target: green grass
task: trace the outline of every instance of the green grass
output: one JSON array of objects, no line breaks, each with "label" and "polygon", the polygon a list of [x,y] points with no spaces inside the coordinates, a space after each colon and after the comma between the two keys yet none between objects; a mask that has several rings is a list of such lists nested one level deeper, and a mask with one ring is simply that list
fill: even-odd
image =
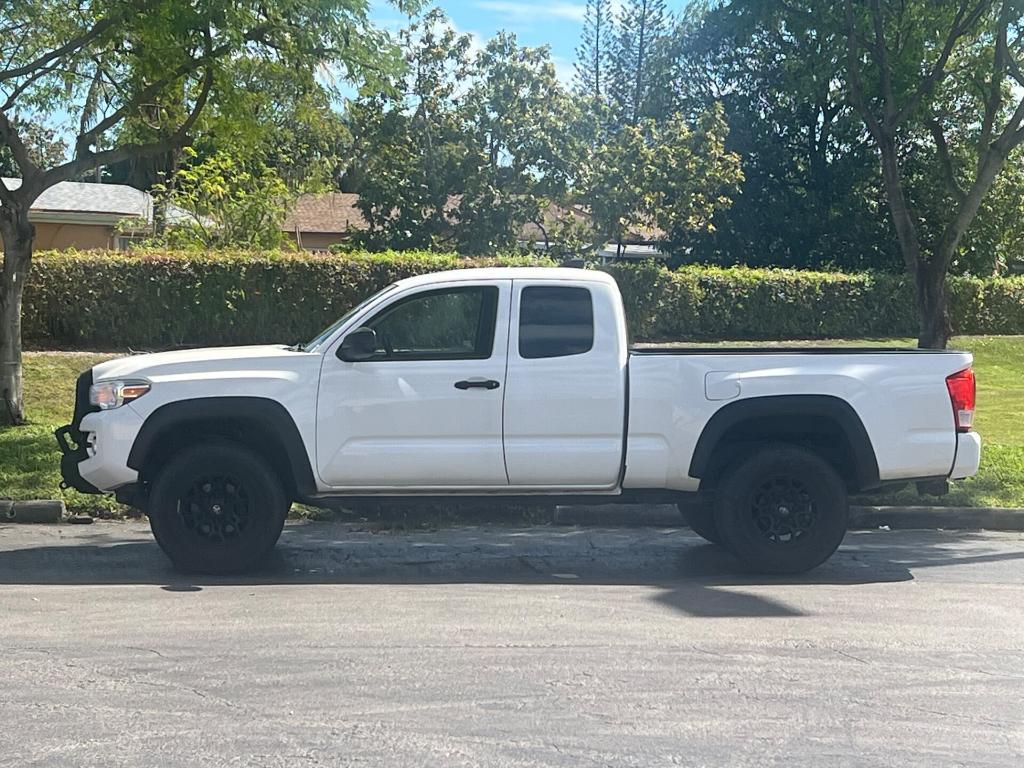
[{"label": "green grass", "polygon": [[[974,352],[979,391],[976,425],[984,440],[982,464],[979,476],[955,483],[949,495],[936,498],[918,496],[914,490],[864,498],[866,503],[939,504],[958,506],[1024,507],[1024,380],[1024,336],[968,336],[955,338],[951,346]],[[70,510],[105,515],[124,512],[111,498],[59,491],[58,451],[52,435],[53,428],[69,421],[73,410],[74,380],[80,372],[112,355],[53,352],[32,352],[25,355],[25,383],[28,426],[12,429],[0,429],[0,496],[17,499],[38,498],[64,498]],[[913,345],[910,339],[882,340],[872,339],[805,343],[816,344],[870,346]]]},{"label": "green grass", "polygon": [[25,352],[24,385],[26,396],[26,414],[29,425],[17,428],[0,428],[0,496],[14,499],[63,498],[71,512],[83,511],[102,516],[123,513],[123,508],[110,497],[81,494],[76,491],[60,491],[59,459],[60,454],[53,436],[54,427],[70,422],[73,410],[75,379],[82,371],[113,356],[87,353]]}]

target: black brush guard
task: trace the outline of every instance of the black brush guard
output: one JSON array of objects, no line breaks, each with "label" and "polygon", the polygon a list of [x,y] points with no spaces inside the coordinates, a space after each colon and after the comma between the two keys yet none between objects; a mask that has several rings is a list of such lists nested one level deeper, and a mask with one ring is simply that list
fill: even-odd
[{"label": "black brush guard", "polygon": [[102,492],[83,478],[79,471],[79,463],[88,457],[85,434],[80,430],[82,420],[87,413],[98,411],[97,407],[89,405],[89,391],[93,381],[92,372],[90,368],[78,377],[76,383],[74,412],[72,422],[57,429],[54,434],[61,451],[60,469],[62,477],[61,488],[72,488],[83,493],[98,494]]}]

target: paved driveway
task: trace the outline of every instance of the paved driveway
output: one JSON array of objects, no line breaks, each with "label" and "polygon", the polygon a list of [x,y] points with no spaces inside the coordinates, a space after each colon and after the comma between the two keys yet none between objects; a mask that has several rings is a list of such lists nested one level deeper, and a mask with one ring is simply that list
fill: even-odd
[{"label": "paved driveway", "polygon": [[171,571],[142,524],[102,523],[86,527],[0,526],[0,764],[15,766],[523,766],[669,766],[1024,765],[1024,538],[1021,534],[853,531],[833,561],[799,579],[737,576],[729,556],[684,530],[466,527],[427,533],[371,533],[340,524],[289,524],[277,556],[262,573],[245,579],[187,579]]}]

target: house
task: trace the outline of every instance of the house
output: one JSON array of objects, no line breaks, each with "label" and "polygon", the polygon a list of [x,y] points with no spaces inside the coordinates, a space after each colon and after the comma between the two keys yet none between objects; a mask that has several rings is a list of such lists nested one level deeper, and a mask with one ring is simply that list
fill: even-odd
[{"label": "house", "polygon": [[[576,204],[567,204],[550,203],[537,221],[528,222],[522,226],[518,239],[520,244],[540,252],[549,251],[555,246],[560,232],[589,229],[591,218],[586,207]],[[665,232],[654,226],[643,226],[634,228],[625,234],[621,242],[608,242],[596,250],[596,255],[605,263],[616,261],[636,261],[650,259],[665,260],[668,256],[660,247]]]},{"label": "house", "polygon": [[[43,192],[30,208],[30,220],[36,227],[35,249],[102,249],[125,250],[134,242],[147,236],[153,231],[154,203],[150,194],[126,185],[101,183],[61,182]],[[357,206],[359,195],[354,193],[330,192],[300,195],[282,225],[283,232],[301,249],[318,252],[328,251],[332,245],[346,242],[356,233],[367,229],[368,224]],[[589,212],[580,205],[562,205],[551,203],[539,220],[525,223],[518,236],[519,244],[542,253],[553,249],[561,232],[574,229],[587,229],[590,221]],[[596,251],[603,261],[663,259],[667,256],[659,249],[660,231],[654,228],[644,228],[628,234],[621,243],[609,243]],[[165,212],[165,220],[169,227],[194,220],[195,215],[170,205]],[[10,190],[20,186],[20,179],[3,178],[3,182]],[[454,211],[460,197],[452,195],[447,207]]]},{"label": "house", "polygon": [[[333,245],[346,242],[353,234],[368,229],[368,224],[357,206],[359,195],[355,193],[330,192],[319,194],[307,194],[299,196],[282,228],[301,250],[326,251]],[[573,227],[586,228],[591,220],[589,214],[583,206],[550,203],[539,220],[524,224],[517,238],[520,245],[542,252],[548,251],[556,244],[559,233]],[[664,233],[653,227],[644,227],[630,232],[621,243],[608,243],[597,251],[603,261],[655,259],[664,259],[668,256],[658,248]],[[457,205],[459,197],[453,195],[449,199],[447,210],[453,210]]]},{"label": "house", "polygon": [[[125,249],[130,242],[151,229],[153,217],[153,204],[150,194],[125,185],[75,182],[65,181],[44,190],[31,207],[28,215],[36,230],[34,245],[35,249]],[[118,232],[118,224],[127,220],[139,221],[142,225],[142,231]],[[9,189],[15,189],[21,185],[21,179],[3,178],[2,182]]]},{"label": "house", "polygon": [[332,245],[344,242],[354,233],[368,229],[368,224],[356,206],[359,196],[353,193],[330,192],[319,194],[306,194],[299,196],[283,225],[283,231],[292,238],[299,248],[314,251],[326,251]]}]

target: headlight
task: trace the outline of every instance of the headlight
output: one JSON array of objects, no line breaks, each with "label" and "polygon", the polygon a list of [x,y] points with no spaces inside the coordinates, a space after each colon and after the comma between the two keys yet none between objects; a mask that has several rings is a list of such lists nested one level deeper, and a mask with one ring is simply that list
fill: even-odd
[{"label": "headlight", "polygon": [[90,404],[98,407],[102,410],[110,410],[132,401],[147,393],[150,389],[150,383],[143,381],[111,381],[95,383],[90,387],[89,398]]}]

